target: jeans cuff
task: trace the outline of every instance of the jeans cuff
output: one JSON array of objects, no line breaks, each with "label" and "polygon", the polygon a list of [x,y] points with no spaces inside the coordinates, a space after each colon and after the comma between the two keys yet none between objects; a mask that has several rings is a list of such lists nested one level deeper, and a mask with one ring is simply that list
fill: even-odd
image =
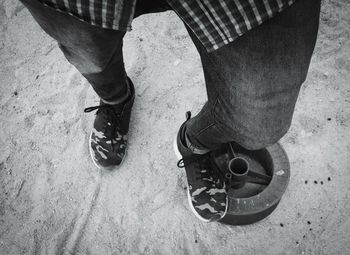
[{"label": "jeans cuff", "polygon": [[195,147],[186,133],[185,134],[185,141],[187,148],[191,150],[193,152],[191,153],[197,154],[201,154],[201,155],[206,153],[210,151],[209,149]]},{"label": "jeans cuff", "polygon": [[126,81],[127,87],[127,93],[117,99],[111,100],[105,100],[102,98],[100,98],[102,102],[106,104],[113,105],[120,104],[128,100],[131,94],[131,90],[130,87],[131,85],[129,81],[128,80]]}]

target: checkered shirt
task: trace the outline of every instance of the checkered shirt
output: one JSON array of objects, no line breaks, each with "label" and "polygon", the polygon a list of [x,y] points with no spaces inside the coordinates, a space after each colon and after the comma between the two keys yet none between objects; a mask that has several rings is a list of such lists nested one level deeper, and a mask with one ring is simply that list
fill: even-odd
[{"label": "checkered shirt", "polygon": [[[217,49],[233,41],[237,38],[253,28],[261,24],[294,3],[297,0],[167,0],[170,6],[191,29],[209,52]],[[40,0],[41,2],[58,10],[65,12],[93,25],[116,30],[127,31],[131,30],[131,25],[133,18],[137,0]]]}]

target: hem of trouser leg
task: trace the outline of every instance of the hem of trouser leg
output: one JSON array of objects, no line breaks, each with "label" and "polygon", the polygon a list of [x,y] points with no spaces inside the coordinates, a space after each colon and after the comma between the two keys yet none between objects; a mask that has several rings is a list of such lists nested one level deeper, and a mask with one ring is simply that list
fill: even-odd
[{"label": "hem of trouser leg", "polygon": [[191,140],[187,134],[185,132],[185,143],[188,149],[189,149],[193,152],[191,153],[198,154],[204,154],[209,152],[211,150],[209,149],[203,148],[199,148],[194,145],[191,141]]},{"label": "hem of trouser leg", "polygon": [[[212,146],[205,146],[200,139],[201,135],[203,132],[198,133],[200,134],[195,134],[192,132],[186,132],[186,138],[189,138],[185,140],[189,142],[189,144],[187,144],[189,148],[192,147],[199,151],[211,151],[216,149],[220,144],[216,144]],[[207,130],[215,125],[216,124],[210,124],[209,126],[204,129]],[[193,151],[193,149],[190,150]]]},{"label": "hem of trouser leg", "polygon": [[102,102],[106,104],[113,105],[119,104],[124,102],[130,97],[131,93],[130,85],[128,80],[126,81],[127,85],[127,93],[122,97],[116,100],[111,101],[107,100],[105,100],[102,98],[100,98]]}]

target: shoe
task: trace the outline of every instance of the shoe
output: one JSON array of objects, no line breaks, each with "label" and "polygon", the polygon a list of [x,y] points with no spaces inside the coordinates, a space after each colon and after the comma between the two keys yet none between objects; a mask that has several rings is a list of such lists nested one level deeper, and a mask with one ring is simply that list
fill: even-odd
[{"label": "shoe", "polygon": [[111,105],[106,104],[101,101],[99,106],[89,107],[84,110],[84,112],[90,112],[97,110],[93,128],[90,135],[89,143],[90,155],[95,165],[100,168],[111,170],[121,165],[125,157],[127,144],[127,137],[132,106],[133,106],[135,95],[134,87],[132,82],[128,77],[128,82],[130,87],[131,97],[121,104]]},{"label": "shoe", "polygon": [[223,176],[213,161],[213,155],[210,151],[204,154],[194,154],[186,145],[186,140],[185,136],[186,128],[186,123],[191,117],[191,113],[187,111],[187,119],[180,128],[174,143],[174,150],[179,160],[177,165],[181,168],[185,168],[188,183],[187,194],[190,207],[196,217],[205,222],[210,222],[217,221],[223,218],[226,214],[228,206],[228,199],[226,187]]}]

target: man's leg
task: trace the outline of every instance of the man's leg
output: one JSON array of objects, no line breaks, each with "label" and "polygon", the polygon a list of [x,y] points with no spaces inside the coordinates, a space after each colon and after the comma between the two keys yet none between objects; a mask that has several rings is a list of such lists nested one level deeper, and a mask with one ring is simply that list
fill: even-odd
[{"label": "man's leg", "polygon": [[[69,15],[43,5],[38,0],[21,0],[23,4],[27,7],[35,19],[46,32],[57,41],[67,60],[76,67],[89,82],[101,99],[101,105],[84,109],[87,113],[98,109],[96,116],[90,138],[90,153],[95,164],[99,167],[110,169],[121,164],[126,151],[127,135],[129,127],[130,114],[134,99],[134,88],[130,79],[126,75],[123,61],[122,46],[123,38],[126,32],[105,29],[91,25]],[[135,12],[135,17],[144,14],[154,12],[164,11],[170,8],[165,1],[159,0],[154,1],[150,0],[140,0],[137,4]]]},{"label": "man's leg", "polygon": [[218,220],[225,216],[228,208],[228,198],[225,183],[215,165],[211,163],[213,154],[207,150],[213,150],[225,143],[235,141],[248,149],[259,149],[274,143],[281,138],[289,128],[295,104],[301,84],[305,79],[317,35],[320,0],[301,1],[299,0],[290,8],[271,20],[247,33],[233,42],[209,54],[189,28],[188,31],[198,50],[202,60],[208,96],[208,101],[197,116],[191,119],[189,115],[179,130],[175,147],[179,159],[178,166],[185,168],[188,185],[188,193],[189,203],[195,215],[203,221],[213,221]]},{"label": "man's leg", "polygon": [[58,42],[60,48],[69,62],[75,66],[79,71],[89,82],[101,100],[100,105],[95,107],[90,107],[84,110],[88,112],[98,109],[95,119],[89,141],[89,146],[91,157],[96,166],[100,168],[113,168],[121,164],[126,152],[127,137],[129,126],[130,114],[134,99],[134,91],[132,82],[127,78],[124,67],[122,51],[122,42],[125,32],[105,29],[87,24],[74,17],[43,5],[38,0],[22,0],[23,4],[27,7],[40,26],[52,37]]},{"label": "man's leg", "polygon": [[52,37],[56,40],[68,61],[75,66],[82,75],[87,79],[103,102],[114,103],[120,101],[126,98],[127,92],[127,81],[124,67],[122,51],[122,42],[125,32],[99,28],[81,21],[76,18],[43,5],[38,0],[22,0],[22,3],[26,6],[40,26]]},{"label": "man's leg", "polygon": [[212,53],[207,52],[192,32],[188,29],[191,36],[200,54],[204,71],[208,97],[208,101],[198,115],[188,121],[186,127],[186,135],[194,147],[214,149],[223,143],[234,141],[248,149],[259,149],[275,143],[286,133],[290,126],[295,105],[300,88],[306,77],[317,35],[319,19],[320,0],[311,0],[309,1],[298,1],[285,11],[239,38],[235,41]]},{"label": "man's leg", "polygon": [[[23,4],[27,7],[35,19],[42,28],[46,32],[58,42],[60,48],[69,62],[75,66],[78,70],[90,83],[103,102],[113,104],[124,100],[127,96],[128,89],[122,51],[123,39],[125,32],[102,28],[91,25],[81,21],[76,18],[43,5],[38,0],[21,0]],[[138,0],[135,11],[135,18],[144,14],[170,10],[170,6],[164,0]]]}]

